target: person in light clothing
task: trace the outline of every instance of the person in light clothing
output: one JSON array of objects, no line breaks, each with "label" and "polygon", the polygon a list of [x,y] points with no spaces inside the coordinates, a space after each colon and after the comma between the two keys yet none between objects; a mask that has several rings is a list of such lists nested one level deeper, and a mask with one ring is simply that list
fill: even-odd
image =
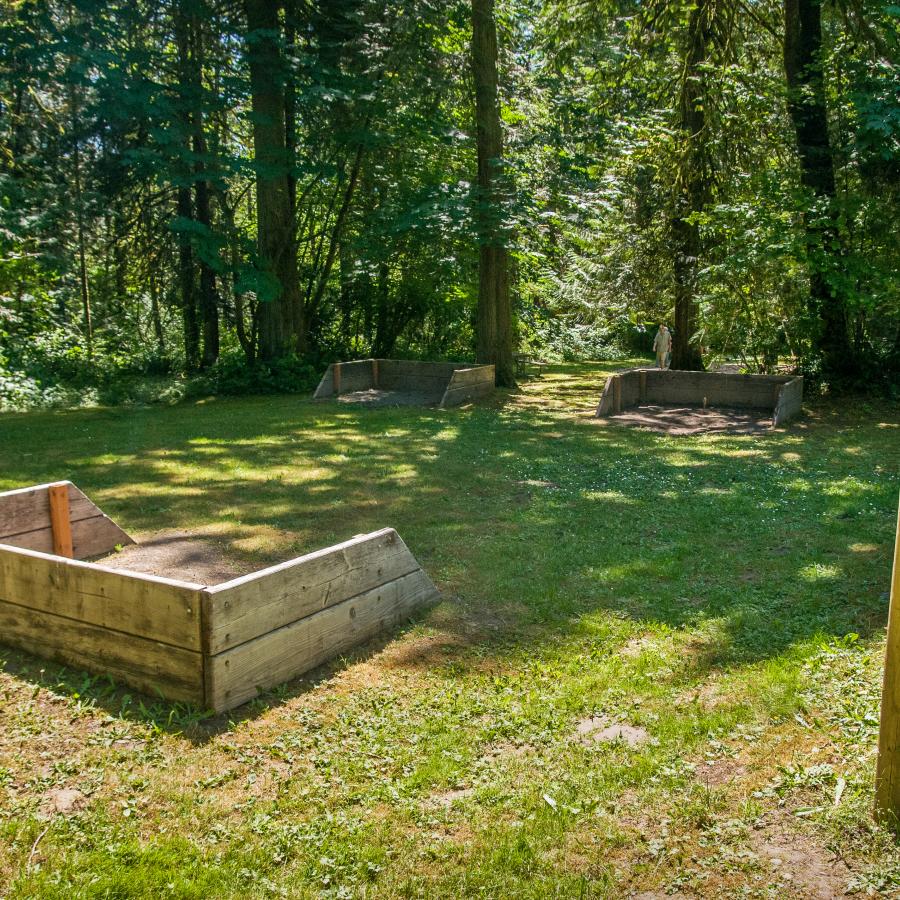
[{"label": "person in light clothing", "polygon": [[656,355],[656,362],[657,368],[662,369],[668,368],[672,344],[672,339],[671,334],[665,324],[661,324],[654,340],[653,349]]}]

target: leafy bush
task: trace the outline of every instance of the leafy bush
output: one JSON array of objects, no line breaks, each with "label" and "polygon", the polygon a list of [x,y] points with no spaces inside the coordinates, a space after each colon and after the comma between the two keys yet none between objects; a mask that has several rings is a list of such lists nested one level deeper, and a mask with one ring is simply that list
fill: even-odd
[{"label": "leafy bush", "polygon": [[619,360],[627,358],[630,354],[618,336],[595,325],[570,323],[560,320],[550,320],[543,328],[539,328],[536,335],[536,341],[542,355],[552,359],[567,361],[594,360]]},{"label": "leafy bush", "polygon": [[206,393],[212,394],[235,395],[301,392],[313,389],[320,378],[320,366],[293,355],[268,364],[260,363],[249,367],[245,358],[238,350],[222,355],[208,371],[190,381],[186,396],[195,396]]}]

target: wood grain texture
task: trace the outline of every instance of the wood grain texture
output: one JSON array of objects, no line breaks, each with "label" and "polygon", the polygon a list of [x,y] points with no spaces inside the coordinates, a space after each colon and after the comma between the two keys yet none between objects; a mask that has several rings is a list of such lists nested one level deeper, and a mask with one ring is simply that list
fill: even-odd
[{"label": "wood grain texture", "polygon": [[209,652],[217,653],[240,644],[419,569],[418,563],[394,529],[386,528],[214,587],[209,589]]},{"label": "wood grain texture", "polygon": [[900,510],[899,508],[895,539],[883,684],[876,776],[875,809],[879,819],[894,828],[900,821]]},{"label": "wood grain texture", "polygon": [[454,389],[448,389],[442,397],[440,405],[443,408],[449,408],[490,395],[494,389],[494,385],[477,384]]},{"label": "wood grain texture", "polygon": [[203,703],[201,653],[178,648],[34,609],[25,607],[0,600],[0,639],[6,644],[36,655],[99,674],[107,674],[145,693],[170,699]]},{"label": "wood grain texture", "polygon": [[197,651],[201,649],[200,585],[118,570],[32,551],[0,545],[0,600],[22,607],[66,617],[81,622]]},{"label": "wood grain texture", "polygon": [[457,369],[452,373],[448,389],[483,383],[493,386],[495,378],[495,367],[492,365],[485,365],[463,369]]},{"label": "wood grain texture", "polygon": [[99,515],[100,511],[83,493],[70,482],[59,482],[52,484],[44,484],[0,493],[0,541],[5,542],[8,537],[26,532],[50,527],[50,518],[48,492],[50,487],[66,485],[70,509],[70,522]]},{"label": "wood grain texture", "polygon": [[[117,545],[123,546],[134,543],[112,520],[102,514],[90,519],[84,519],[71,523],[71,529],[73,545],[73,559],[84,560],[107,555],[114,550]],[[14,536],[1,542],[7,545],[49,554],[54,553],[52,528],[49,526],[40,530]]]},{"label": "wood grain texture", "polygon": [[409,618],[418,608],[437,599],[438,593],[426,574],[419,570],[212,657],[208,660],[206,670],[206,705],[217,711],[230,709],[254,698],[260,691],[292,679]]},{"label": "wood grain texture", "polygon": [[48,486],[49,511],[54,554],[69,558],[73,558],[73,544],[70,517],[68,486],[64,483]]},{"label": "wood grain texture", "polygon": [[65,486],[68,492],[69,518],[72,532],[73,556],[77,559],[103,555],[112,551],[116,546],[134,543],[130,536],[108,517],[71,482],[59,482],[54,485],[46,484],[0,493],[0,543],[53,554],[53,535],[50,511],[49,489],[54,486]]}]

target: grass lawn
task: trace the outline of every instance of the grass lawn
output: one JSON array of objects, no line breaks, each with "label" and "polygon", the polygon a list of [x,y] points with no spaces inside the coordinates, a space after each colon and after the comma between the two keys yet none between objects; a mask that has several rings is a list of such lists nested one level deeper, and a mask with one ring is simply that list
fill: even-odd
[{"label": "grass lawn", "polygon": [[149,699],[0,646],[0,897],[20,897],[818,897],[900,891],[900,853],[894,840],[871,821],[881,662],[900,473],[900,414],[888,405],[814,403],[799,423],[763,436],[674,437],[599,425],[589,418],[611,365],[568,365],[482,406],[454,410],[360,409],[288,396],[216,400],[165,407],[5,415],[0,423],[0,489],[69,477],[132,534],[187,528],[214,535],[245,563],[276,562],[387,525],[395,527],[443,593],[444,601],[404,630],[222,718]]}]

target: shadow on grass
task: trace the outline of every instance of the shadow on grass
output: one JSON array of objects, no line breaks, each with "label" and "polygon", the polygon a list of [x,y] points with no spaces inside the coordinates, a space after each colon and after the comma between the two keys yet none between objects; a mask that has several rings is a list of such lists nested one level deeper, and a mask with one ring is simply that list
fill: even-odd
[{"label": "shadow on grass", "polygon": [[[360,408],[281,397],[217,400],[159,410],[85,411],[11,417],[0,441],[0,459],[8,486],[69,477],[130,531],[214,528],[238,566],[247,569],[284,560],[364,532],[393,525],[448,598],[450,614],[423,620],[457,649],[462,668],[494,656],[536,653],[549,640],[583,640],[583,622],[604,614],[684,630],[715,626],[717,641],[694,659],[695,674],[778,657],[800,641],[854,632],[865,638],[883,627],[898,469],[896,410],[874,404],[867,410],[818,408],[796,425],[761,435],[678,437],[597,425],[591,417],[609,366],[548,367],[514,394],[502,393],[486,405],[452,410]],[[64,673],[60,689],[89,697],[115,714],[133,715],[201,741],[230,726],[176,705],[133,701],[124,713],[119,699],[105,698],[106,688]],[[340,667],[335,664],[231,714],[244,718],[302,693]],[[418,647],[412,667],[445,664],[444,651]],[[395,635],[362,648],[352,661],[377,654]]]}]

